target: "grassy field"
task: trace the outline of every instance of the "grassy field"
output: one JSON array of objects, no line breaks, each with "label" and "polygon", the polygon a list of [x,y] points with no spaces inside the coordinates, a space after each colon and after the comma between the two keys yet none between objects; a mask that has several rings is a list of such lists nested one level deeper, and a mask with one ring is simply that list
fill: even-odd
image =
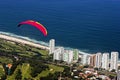
[{"label": "grassy field", "polygon": [[44,50],[37,48],[26,45],[21,44],[8,41],[0,39],[0,51],[3,52],[15,54],[18,54],[22,56],[31,57],[36,55],[40,55],[44,57],[44,56],[48,55],[48,51],[46,50]]},{"label": "grassy field", "polygon": [[22,68],[20,67],[22,66],[18,65],[14,72],[11,76],[7,76],[7,80],[15,80],[15,76],[17,75],[17,70]]},{"label": "grassy field", "polygon": [[49,73],[55,74],[53,73],[57,72],[61,72],[65,69],[63,68],[58,66],[52,65],[48,65],[50,70],[46,69],[48,70],[45,70],[38,74],[38,76],[34,78],[33,77],[32,78],[30,74],[31,70],[31,66],[27,63],[23,63],[22,65],[18,65],[15,71],[14,70],[14,74],[12,74],[12,75],[7,77],[7,80],[15,80],[15,77],[17,73],[17,70],[20,69],[22,73],[22,80],[24,80],[26,78],[27,79],[40,80],[41,77],[45,77],[48,76]]},{"label": "grassy field", "polygon": [[24,78],[28,79],[26,78],[32,78],[30,74],[31,72],[31,68],[29,64],[27,63],[23,63],[21,70],[22,74],[22,80],[24,80]]},{"label": "grassy field", "polygon": [[22,77],[22,80],[24,80],[24,78],[28,79],[26,78],[31,78],[30,73],[30,67],[28,63],[23,63],[25,64],[20,65],[19,64],[12,75],[7,77],[7,80],[15,80],[15,79],[18,69],[21,69],[19,70],[23,73],[21,73]]},{"label": "grassy field", "polygon": [[63,72],[64,69],[65,68],[54,65],[49,65],[48,63],[49,69],[48,71],[48,69],[41,72],[35,79],[39,80],[41,77],[45,77],[48,76],[49,73],[55,74],[53,73],[58,72]]},{"label": "grassy field", "polygon": [[4,56],[1,56],[0,59],[1,64],[2,63],[9,64],[9,63],[13,63],[12,59],[9,58]]},{"label": "grassy field", "polygon": [[0,65],[0,80],[1,80],[1,77],[5,74],[4,69],[1,63]]},{"label": "grassy field", "polygon": [[[1,43],[0,48],[0,52],[5,53],[11,54],[13,55],[15,54],[26,57],[34,59],[31,57],[38,56],[34,58],[40,60],[43,58],[44,60],[48,59],[48,51],[46,50],[41,49],[33,47],[26,45],[24,45],[8,41],[0,39],[0,45]],[[45,77],[49,75],[49,73],[55,74],[53,73],[57,72],[61,72],[65,69],[63,67],[55,66],[57,65],[45,64],[50,68],[45,70],[43,70],[40,74],[39,72],[37,76],[33,78],[31,75],[31,69],[35,67],[31,67],[29,63],[23,63],[18,65],[17,66],[15,70],[12,75],[8,76],[7,75],[7,80],[15,80],[15,78],[17,75],[18,70],[22,71],[21,72],[22,78],[21,80],[27,79],[29,80],[31,79],[36,80],[40,80],[41,77]],[[14,63],[11,58],[4,56],[0,56],[0,62],[3,63],[7,64],[10,63]],[[3,68],[1,64],[0,67],[0,76],[4,75],[5,73],[4,69]],[[40,64],[39,62],[38,64]]]}]

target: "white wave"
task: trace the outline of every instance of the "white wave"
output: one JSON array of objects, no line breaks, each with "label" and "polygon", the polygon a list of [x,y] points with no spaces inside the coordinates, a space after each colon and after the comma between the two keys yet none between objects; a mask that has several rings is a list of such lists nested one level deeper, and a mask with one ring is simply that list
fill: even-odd
[{"label": "white wave", "polygon": [[90,55],[90,53],[87,53],[79,50],[79,53],[82,54],[86,55]]},{"label": "white wave", "polygon": [[[8,32],[4,32],[0,31],[0,34],[8,35],[9,36],[22,39],[30,41],[36,43],[41,44],[47,46],[49,46],[49,43],[48,42],[38,41],[34,39],[28,37],[17,35],[13,33]],[[91,54],[89,53],[87,53],[83,51],[78,49],[80,54],[89,55]],[[64,47],[66,50],[73,50],[75,48],[68,47]],[[62,47],[64,46],[55,46],[58,47]]]},{"label": "white wave", "polygon": [[22,39],[30,41],[36,43],[41,44],[47,46],[48,46],[48,43],[47,42],[39,41],[38,41],[34,39],[32,39],[28,37],[17,35],[12,33],[6,32],[4,32],[0,31],[0,34],[8,35],[9,36]]}]

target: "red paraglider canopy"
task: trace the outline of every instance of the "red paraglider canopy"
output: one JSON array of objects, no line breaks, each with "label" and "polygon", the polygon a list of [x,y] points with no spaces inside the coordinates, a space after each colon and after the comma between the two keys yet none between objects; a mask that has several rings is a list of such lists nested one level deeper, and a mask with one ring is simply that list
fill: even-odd
[{"label": "red paraglider canopy", "polygon": [[18,28],[19,27],[24,24],[32,25],[33,26],[40,30],[43,34],[45,36],[47,36],[47,31],[45,27],[41,24],[38,22],[32,20],[28,20],[26,21],[21,22],[18,24]]}]

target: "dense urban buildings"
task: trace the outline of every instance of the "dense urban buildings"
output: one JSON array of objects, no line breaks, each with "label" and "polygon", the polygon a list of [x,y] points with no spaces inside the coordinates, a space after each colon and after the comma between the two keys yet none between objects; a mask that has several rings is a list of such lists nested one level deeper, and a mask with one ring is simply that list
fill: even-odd
[{"label": "dense urban buildings", "polygon": [[106,70],[110,70],[110,71],[114,69],[116,71],[117,71],[118,65],[118,52],[111,52],[111,56],[109,53],[103,53],[99,52],[95,54],[84,54],[80,53],[78,49],[64,49],[64,47],[55,47],[55,40],[53,39],[52,38],[49,42],[49,47],[50,51],[49,49],[49,54],[53,54],[53,58],[54,62],[55,60],[59,61],[63,61],[67,63],[68,64],[79,62],[79,64],[92,66],[94,68],[101,68]]}]

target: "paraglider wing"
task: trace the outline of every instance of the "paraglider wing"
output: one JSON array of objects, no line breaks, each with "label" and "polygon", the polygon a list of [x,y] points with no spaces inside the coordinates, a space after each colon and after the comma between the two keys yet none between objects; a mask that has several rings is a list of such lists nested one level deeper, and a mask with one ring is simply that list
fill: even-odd
[{"label": "paraglider wing", "polygon": [[26,24],[31,25],[35,27],[40,30],[43,34],[45,36],[47,36],[47,31],[45,27],[41,24],[38,22],[31,20],[26,20],[28,21],[24,21],[18,24],[18,28],[19,27],[22,25]]}]

